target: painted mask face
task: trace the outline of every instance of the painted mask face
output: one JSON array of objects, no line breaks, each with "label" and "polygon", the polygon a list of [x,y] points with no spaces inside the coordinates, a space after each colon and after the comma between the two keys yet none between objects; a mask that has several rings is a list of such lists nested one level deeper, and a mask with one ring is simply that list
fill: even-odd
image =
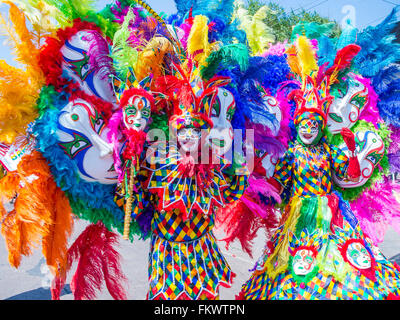
[{"label": "painted mask face", "polygon": [[[335,174],[333,175],[335,183],[339,186],[343,188],[351,188],[360,186],[364,185],[371,176],[376,166],[382,159],[385,151],[385,147],[383,142],[380,136],[375,133],[371,131],[360,131],[355,134],[355,138],[357,154],[357,157],[360,164],[361,174],[360,180],[356,182],[345,179],[347,178],[342,179],[336,176]],[[349,157],[349,153],[345,144],[339,146]]]},{"label": "painted mask face", "polygon": [[59,139],[59,144],[66,154],[76,163],[80,177],[87,182],[98,182],[104,184],[113,184],[117,182],[117,175],[114,168],[112,152],[113,150],[112,145],[106,142],[107,130],[101,116],[90,103],[82,99],[77,99],[68,103],[60,112],[58,120],[58,129],[56,133]]},{"label": "painted mask face", "polygon": [[[110,75],[112,74],[111,65],[103,62],[109,56],[108,43],[102,38],[100,34],[94,31],[87,31],[83,30],[78,32],[67,41],[61,49],[63,60],[62,69],[71,77],[80,84],[81,87],[87,94],[96,96],[108,102],[112,103],[116,102],[115,96],[112,87]],[[100,67],[96,67],[90,64],[89,50],[91,46],[95,46],[98,48],[106,48],[102,50],[99,49],[95,57],[99,62]]]},{"label": "painted mask face", "polygon": [[150,117],[151,112],[150,103],[145,97],[139,96],[134,96],[129,99],[128,104],[123,107],[123,122],[127,128],[131,128],[137,131],[144,130],[147,124]]},{"label": "painted mask face", "polygon": [[299,249],[295,254],[293,258],[293,270],[296,275],[306,275],[311,272],[314,268],[316,263],[316,261],[311,250],[303,249]]},{"label": "painted mask face", "polygon": [[208,138],[213,149],[217,154],[221,156],[229,151],[232,145],[233,139],[233,129],[231,123],[233,117],[236,109],[236,104],[233,96],[231,92],[223,88],[218,88],[217,93],[212,103],[209,116],[213,123],[213,127],[210,131]]},{"label": "painted mask face", "polygon": [[352,242],[348,247],[346,251],[346,256],[348,260],[355,268],[360,269],[367,269],[371,268],[371,259],[370,255],[367,250],[362,244],[357,242]]},{"label": "painted mask face", "polygon": [[337,87],[332,88],[331,93],[335,98],[329,108],[327,119],[327,127],[332,134],[336,134],[340,133],[341,129],[346,127],[351,128],[359,118],[361,112],[368,102],[368,88],[352,73]]},{"label": "painted mask face", "polygon": [[195,152],[198,150],[201,134],[201,130],[196,128],[189,127],[187,128],[183,128],[179,130],[178,129],[177,136],[178,142],[180,146],[184,152]]},{"label": "painted mask face", "polygon": [[310,119],[304,119],[299,123],[298,128],[298,135],[302,142],[306,145],[310,145],[318,142],[317,138],[319,138],[320,134],[320,127],[318,121]]}]

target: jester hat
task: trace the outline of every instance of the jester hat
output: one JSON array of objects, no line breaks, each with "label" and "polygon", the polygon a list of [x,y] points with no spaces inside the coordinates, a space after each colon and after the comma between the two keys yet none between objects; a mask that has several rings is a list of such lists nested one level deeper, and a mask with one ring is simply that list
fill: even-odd
[{"label": "jester hat", "polygon": [[156,80],[157,102],[164,100],[166,111],[169,117],[169,124],[175,133],[182,128],[210,129],[213,125],[211,120],[208,116],[208,111],[206,107],[205,100],[211,93],[211,89],[204,91],[205,85],[198,75],[198,70],[193,64],[191,59],[187,59],[185,64],[180,65],[173,63],[174,74],[160,77]]},{"label": "jester hat", "polygon": [[155,100],[150,92],[150,88],[152,80],[152,76],[151,74],[147,77],[143,79],[139,82],[134,75],[133,71],[130,67],[126,79],[124,82],[115,76],[113,76],[113,84],[114,92],[120,109],[127,105],[131,97],[136,96],[142,96],[146,98],[150,102],[151,110],[154,110],[155,104]]},{"label": "jester hat", "polygon": [[316,44],[304,36],[299,36],[294,43],[286,51],[288,63],[297,80],[301,83],[301,88],[293,91],[289,94],[288,98],[294,100],[296,104],[296,108],[294,114],[294,124],[297,126],[303,119],[312,119],[318,121],[323,129],[327,123],[327,114],[334,97],[330,95],[330,87],[333,83],[338,82],[341,72],[346,69],[351,65],[352,60],[360,50],[359,46],[353,44],[349,45],[338,51],[332,66],[327,69],[327,64],[319,66],[317,61]]}]

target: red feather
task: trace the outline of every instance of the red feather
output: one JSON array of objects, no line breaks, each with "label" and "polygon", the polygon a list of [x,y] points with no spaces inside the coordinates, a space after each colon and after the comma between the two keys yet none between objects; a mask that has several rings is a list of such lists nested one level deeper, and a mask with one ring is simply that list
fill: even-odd
[{"label": "red feather", "polygon": [[[78,260],[78,265],[75,273],[71,281],[71,289],[76,300],[91,300],[96,298],[97,292],[101,290],[104,281],[109,292],[114,299],[126,299],[126,295],[123,287],[123,283],[126,279],[122,272],[119,260],[120,260],[119,253],[113,248],[117,243],[117,235],[106,228],[103,223],[99,222],[87,227],[71,246],[68,252],[68,262],[70,267],[74,261]],[[56,282],[54,286],[56,292],[58,288]]]},{"label": "red feather", "polygon": [[238,239],[241,244],[242,249],[252,258],[252,251],[253,241],[256,236],[259,229],[263,228],[268,235],[276,226],[277,221],[276,220],[275,214],[272,213],[267,215],[265,219],[255,214],[240,200],[238,200],[230,204],[223,208],[220,208],[217,213],[217,221],[223,228],[227,238],[221,240],[226,242],[226,248],[228,248],[230,243],[237,239]]},{"label": "red feather", "polygon": [[333,66],[328,69],[326,73],[326,75],[331,75],[349,67],[350,67],[353,59],[359,52],[361,49],[361,47],[355,44],[351,44],[347,46],[338,51],[336,55]]}]

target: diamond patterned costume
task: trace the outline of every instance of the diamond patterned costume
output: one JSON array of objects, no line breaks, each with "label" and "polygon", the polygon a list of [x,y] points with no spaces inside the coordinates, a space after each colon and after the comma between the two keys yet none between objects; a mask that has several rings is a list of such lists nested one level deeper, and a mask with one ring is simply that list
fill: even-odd
[{"label": "diamond patterned costume", "polygon": [[199,299],[203,298],[214,299],[218,297],[218,286],[230,286],[234,275],[225,259],[221,254],[215,240],[212,230],[214,225],[215,209],[240,198],[244,191],[247,183],[247,175],[235,175],[231,176],[227,173],[230,167],[223,158],[219,158],[221,164],[214,167],[210,173],[212,177],[207,186],[200,187],[199,177],[195,175],[191,177],[184,176],[179,169],[182,160],[182,156],[175,145],[171,144],[167,146],[161,144],[150,147],[151,151],[143,162],[137,177],[140,182],[136,184],[138,192],[134,196],[132,217],[137,218],[141,213],[146,203],[150,202],[155,209],[151,223],[152,231],[151,247],[149,257],[149,277],[150,289],[148,295],[148,299]]},{"label": "diamond patterned costume", "polygon": [[[316,299],[373,300],[386,298],[390,293],[400,295],[400,268],[384,257],[363,232],[347,203],[340,195],[332,190],[332,171],[341,176],[346,173],[348,162],[347,156],[338,149],[329,145],[324,138],[316,146],[305,147],[296,141],[277,164],[274,176],[282,185],[292,182],[291,192],[292,198],[287,206],[279,227],[259,260],[251,277],[243,286],[241,293],[245,299],[254,300],[264,299],[273,300]],[[290,252],[310,241],[310,235],[313,231],[321,234],[321,244],[316,257],[317,265],[314,269],[315,275],[310,279],[295,275]],[[347,252],[339,252],[344,243],[359,241],[370,254],[370,268],[359,269],[348,262]],[[297,242],[291,242],[291,233],[298,237]]]}]

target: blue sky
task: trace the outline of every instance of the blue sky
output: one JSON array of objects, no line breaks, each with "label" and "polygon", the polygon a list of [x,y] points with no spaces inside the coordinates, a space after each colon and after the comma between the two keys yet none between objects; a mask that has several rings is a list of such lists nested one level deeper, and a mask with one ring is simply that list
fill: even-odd
[{"label": "blue sky", "polygon": [[[287,10],[297,12],[303,8],[307,10],[318,12],[322,16],[327,17],[340,23],[349,18],[357,28],[362,29],[370,25],[375,25],[382,21],[390,12],[395,5],[400,5],[400,0],[281,0],[277,2]],[[177,12],[174,0],[145,0],[156,12],[163,12],[170,14]],[[0,48],[0,59],[5,59],[8,63],[13,63],[10,54],[10,50],[2,44]],[[105,4],[112,3],[112,0],[101,0],[97,3],[100,10]],[[8,6],[2,3],[0,6],[0,12],[3,13],[8,10]],[[0,37],[0,43],[2,43],[3,38]],[[270,0],[265,0],[266,4]]]}]

